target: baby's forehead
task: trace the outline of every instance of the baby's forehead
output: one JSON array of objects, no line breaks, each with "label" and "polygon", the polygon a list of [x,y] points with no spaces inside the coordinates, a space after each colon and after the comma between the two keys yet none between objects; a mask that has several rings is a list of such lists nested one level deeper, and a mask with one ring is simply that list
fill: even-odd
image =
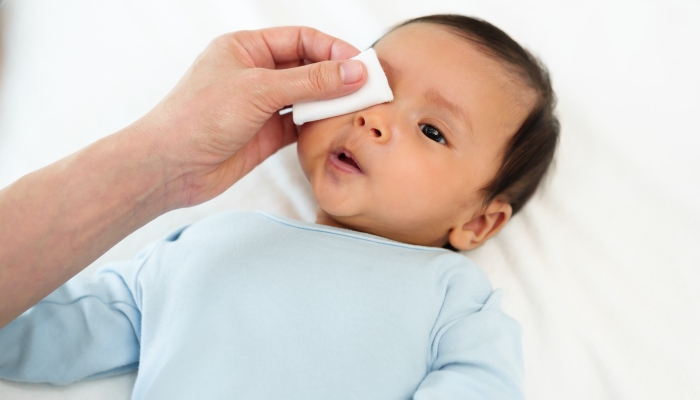
[{"label": "baby's forehead", "polygon": [[[433,24],[418,23],[399,28],[387,34],[375,43],[379,61],[392,89],[400,80],[402,85],[430,87],[430,94],[442,93],[441,86],[454,86],[465,80],[478,81],[481,87],[488,85],[504,94],[510,107],[531,108],[536,101],[537,94],[524,80],[518,70],[496,57],[486,48],[448,28]],[[457,68],[441,69],[449,72],[438,74],[410,74],[411,69],[427,71],[437,67],[434,56],[445,52],[470,54],[469,58],[473,63],[466,62],[454,65]],[[449,35],[450,40],[436,41],[434,46],[417,46],[413,40],[406,40],[416,31],[437,29]],[[408,63],[403,59],[398,59],[396,55],[409,54],[414,51]],[[389,43],[382,42],[389,37]]]}]

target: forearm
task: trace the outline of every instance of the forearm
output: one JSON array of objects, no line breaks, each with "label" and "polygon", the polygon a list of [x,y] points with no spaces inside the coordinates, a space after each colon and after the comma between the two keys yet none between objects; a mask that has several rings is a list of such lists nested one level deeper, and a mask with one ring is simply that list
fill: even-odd
[{"label": "forearm", "polygon": [[80,271],[129,234],[158,216],[182,204],[182,179],[157,155],[167,153],[158,148],[154,136],[135,124],[51,165],[23,177],[0,192],[0,327],[5,325]]}]

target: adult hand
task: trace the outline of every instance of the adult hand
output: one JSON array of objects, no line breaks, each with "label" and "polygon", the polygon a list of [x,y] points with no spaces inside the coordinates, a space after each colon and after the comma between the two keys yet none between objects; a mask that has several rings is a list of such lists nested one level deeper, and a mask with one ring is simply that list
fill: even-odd
[{"label": "adult hand", "polygon": [[291,103],[336,97],[356,91],[366,82],[366,69],[357,61],[341,61],[360,53],[357,49],[346,43],[310,28],[284,27],[233,33],[216,38],[199,57],[170,94],[150,112],[130,126],[46,167],[27,175],[0,191],[0,328],[64,283],[133,231],[167,211],[204,202],[221,193],[270,155],[297,138],[291,115],[279,116],[276,111]]},{"label": "adult hand", "polygon": [[171,93],[138,124],[146,132],[158,132],[161,136],[160,143],[168,149],[160,152],[169,168],[174,168],[183,183],[182,198],[176,202],[175,207],[191,206],[215,197],[280,148],[295,141],[297,132],[291,115],[281,116],[276,112],[285,106],[299,102],[336,97],[348,94],[360,88],[366,80],[366,71],[360,61],[343,61],[358,54],[359,50],[348,44],[311,28],[283,27],[256,31],[245,31],[224,35],[214,40],[200,56]]}]

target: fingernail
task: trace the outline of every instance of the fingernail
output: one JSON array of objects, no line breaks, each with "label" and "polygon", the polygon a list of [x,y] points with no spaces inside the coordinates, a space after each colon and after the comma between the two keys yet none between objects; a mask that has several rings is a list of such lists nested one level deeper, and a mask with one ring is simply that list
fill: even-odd
[{"label": "fingernail", "polygon": [[362,76],[362,69],[363,67],[361,61],[355,60],[350,60],[340,65],[340,74],[341,80],[345,85],[350,84],[358,82]]}]

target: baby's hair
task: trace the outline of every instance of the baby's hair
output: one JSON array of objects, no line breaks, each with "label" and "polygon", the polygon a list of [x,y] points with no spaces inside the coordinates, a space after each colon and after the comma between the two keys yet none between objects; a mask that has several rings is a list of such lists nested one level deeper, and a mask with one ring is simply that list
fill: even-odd
[{"label": "baby's hair", "polygon": [[415,23],[430,23],[444,26],[454,33],[476,44],[484,53],[505,64],[508,70],[515,72],[522,82],[535,91],[537,95],[536,103],[523,123],[506,145],[502,164],[492,181],[481,190],[485,207],[498,197],[511,205],[514,214],[518,212],[533,195],[552,163],[559,136],[560,128],[559,122],[554,113],[556,99],[546,67],[536,58],[500,29],[483,20],[459,15],[432,15],[412,19],[397,26],[391,30]]}]

